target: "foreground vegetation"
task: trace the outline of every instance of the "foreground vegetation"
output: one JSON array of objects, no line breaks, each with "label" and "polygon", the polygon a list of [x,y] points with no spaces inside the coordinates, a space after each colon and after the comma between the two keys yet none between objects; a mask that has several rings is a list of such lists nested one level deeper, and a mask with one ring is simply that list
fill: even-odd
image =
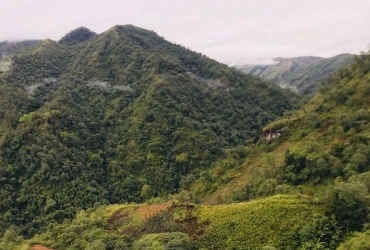
[{"label": "foreground vegetation", "polygon": [[[25,249],[32,245],[39,244],[56,249],[190,249],[259,249],[296,249],[301,245],[297,239],[304,239],[309,235],[305,232],[311,228],[310,219],[319,214],[320,205],[308,197],[286,196],[276,196],[251,202],[231,205],[207,206],[202,206],[191,204],[181,204],[174,201],[169,205],[164,206],[161,211],[157,205],[118,205],[100,206],[79,212],[74,220],[66,220],[61,224],[50,224],[45,232],[27,241],[16,235],[16,228],[8,229],[2,240],[0,248]],[[8,237],[11,233],[14,237]]]}]

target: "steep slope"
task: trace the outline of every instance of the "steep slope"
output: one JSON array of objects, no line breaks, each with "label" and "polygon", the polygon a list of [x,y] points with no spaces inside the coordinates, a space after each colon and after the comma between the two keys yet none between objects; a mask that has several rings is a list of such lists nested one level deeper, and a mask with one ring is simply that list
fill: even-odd
[{"label": "steep slope", "polygon": [[310,56],[306,57],[284,58],[275,58],[274,60],[277,64],[269,65],[259,65],[237,66],[242,72],[255,75],[272,81],[281,87],[290,89],[300,94],[311,96],[316,92],[317,87],[321,80],[328,76],[339,68],[353,62],[354,56],[350,54],[343,54],[328,58],[314,57]]},{"label": "steep slope", "polygon": [[[238,155],[236,150],[229,152],[227,158],[220,161],[201,178],[192,185],[191,191],[204,196],[204,201],[211,202],[233,202],[253,199],[281,193],[290,194],[302,193],[318,197],[325,208],[322,215],[335,218],[335,223],[340,229],[340,234],[332,232],[324,237],[315,236],[305,243],[309,245],[316,241],[326,248],[335,249],[346,234],[350,236],[352,232],[366,230],[369,222],[370,188],[370,160],[369,156],[370,144],[370,99],[369,95],[370,63],[370,54],[365,54],[356,58],[356,63],[340,70],[324,81],[318,93],[301,109],[288,115],[283,119],[274,122],[265,127],[258,143],[246,149],[247,158]],[[238,165],[237,174],[230,171]],[[366,238],[366,234],[360,235],[356,233],[356,237]],[[271,140],[273,134],[278,135]]]},{"label": "steep slope", "polygon": [[182,177],[208,169],[214,162],[224,156],[224,149],[244,142],[285,111],[296,107],[297,98],[291,93],[270,85],[252,76],[248,76],[204,56],[168,42],[155,33],[131,25],[117,26],[76,46],[70,46],[46,40],[36,46],[17,53],[9,70],[0,76],[2,95],[11,95],[6,92],[11,90],[19,92],[18,101],[12,104],[12,100],[5,98],[3,115],[1,122],[0,169],[2,189],[0,195],[0,227],[3,231],[12,224],[19,226],[23,235],[32,235],[43,230],[49,222],[61,222],[66,218],[71,218],[77,209],[92,207],[96,203],[111,203],[140,202],[153,197],[164,196],[178,192]]}]

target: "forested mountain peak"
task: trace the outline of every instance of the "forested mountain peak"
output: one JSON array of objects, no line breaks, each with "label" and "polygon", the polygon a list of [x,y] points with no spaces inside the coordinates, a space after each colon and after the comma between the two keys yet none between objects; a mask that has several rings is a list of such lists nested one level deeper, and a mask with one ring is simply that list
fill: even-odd
[{"label": "forested mountain peak", "polygon": [[60,44],[69,45],[75,45],[86,41],[97,35],[96,33],[92,31],[87,28],[83,27],[80,27],[70,32],[63,37],[58,41]]},{"label": "forested mountain peak", "polygon": [[[31,235],[39,231],[50,222],[61,222],[66,218],[71,218],[77,209],[92,207],[97,202],[108,203],[141,202],[151,197],[159,197],[175,193],[180,190],[182,179],[189,175],[198,175],[224,156],[226,148],[241,144],[259,133],[263,127],[287,110],[295,108],[299,102],[294,94],[267,83],[260,79],[240,72],[203,55],[167,41],[153,32],[130,25],[114,27],[96,36],[84,29],[74,31],[59,42],[45,40],[41,43],[24,49],[12,55],[12,62],[5,73],[0,74],[0,131],[1,135],[0,146],[0,183],[3,188],[0,193],[0,229],[5,229],[11,224],[17,224],[24,235]],[[66,46],[77,42],[79,46]]]}]

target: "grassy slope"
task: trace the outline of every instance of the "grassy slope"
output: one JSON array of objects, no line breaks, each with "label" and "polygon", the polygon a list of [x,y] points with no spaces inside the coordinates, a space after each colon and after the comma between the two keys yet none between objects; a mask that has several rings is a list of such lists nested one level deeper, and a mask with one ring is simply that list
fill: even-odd
[{"label": "grassy slope", "polygon": [[[314,214],[320,211],[320,207],[308,197],[286,196],[281,195],[246,203],[213,206],[173,205],[169,206],[165,204],[159,210],[157,205],[114,205],[104,206],[79,212],[73,221],[65,221],[62,225],[54,224],[49,226],[46,232],[28,241],[18,241],[18,246],[41,244],[56,249],[89,249],[93,242],[101,241],[106,247],[109,242],[112,244],[126,244],[127,250],[132,244],[137,249],[145,249],[138,246],[145,244],[150,246],[154,242],[147,242],[164,236],[168,237],[187,238],[187,242],[183,242],[181,246],[210,249],[257,249],[267,246],[275,247],[279,249],[297,249],[295,238],[300,230]],[[152,208],[151,216],[145,217]],[[194,249],[192,248],[181,248],[179,244],[177,249]]]}]

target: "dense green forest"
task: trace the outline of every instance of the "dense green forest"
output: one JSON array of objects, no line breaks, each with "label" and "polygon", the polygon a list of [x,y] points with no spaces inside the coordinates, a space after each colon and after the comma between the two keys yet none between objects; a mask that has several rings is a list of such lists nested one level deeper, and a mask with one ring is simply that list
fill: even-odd
[{"label": "dense green forest", "polygon": [[67,35],[59,42],[46,40],[11,55],[12,63],[8,70],[0,73],[0,153],[0,230],[1,235],[10,225],[16,225],[23,236],[28,237],[46,230],[48,225],[74,216],[76,211],[93,207],[96,203],[105,204],[132,202],[142,202],[153,197],[161,197],[179,192],[182,180],[189,175],[199,176],[225,155],[225,149],[239,145],[245,145],[247,140],[260,133],[261,129],[286,111],[299,107],[299,100],[297,96],[252,76],[248,76],[202,55],[168,42],[153,32],[127,25],[114,27],[100,35],[87,37],[88,32],[84,29],[79,29]]},{"label": "dense green forest", "polygon": [[168,42],[153,32],[127,25],[116,26],[101,34],[85,39],[86,30],[72,31],[73,45],[47,40],[10,55],[12,65],[0,75],[0,249],[36,249],[42,245],[54,249],[187,249],[359,249],[369,249],[370,235],[370,153],[370,53],[355,57],[355,63],[334,73],[323,81],[314,97],[302,106],[299,97],[259,78],[241,73],[202,55]]}]

